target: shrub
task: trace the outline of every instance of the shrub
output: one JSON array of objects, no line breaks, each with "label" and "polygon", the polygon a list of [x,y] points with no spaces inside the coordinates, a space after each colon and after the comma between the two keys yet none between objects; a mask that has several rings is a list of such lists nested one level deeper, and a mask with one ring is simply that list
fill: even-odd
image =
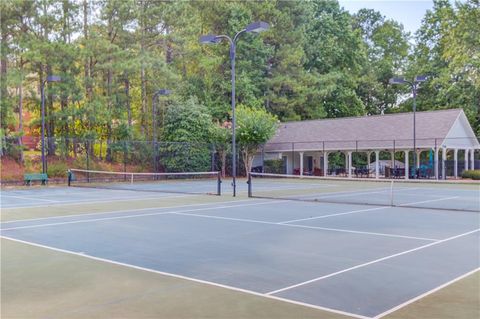
[{"label": "shrub", "polygon": [[285,164],[283,160],[279,159],[273,159],[271,160],[265,160],[264,163],[264,169],[266,173],[270,173],[283,174],[285,173]]},{"label": "shrub", "polygon": [[68,167],[66,163],[62,162],[58,162],[56,163],[49,163],[47,169],[47,173],[49,177],[66,177],[66,173],[68,169]]},{"label": "shrub", "polygon": [[480,180],[480,170],[465,170],[462,174],[462,178],[469,178],[475,180]]}]

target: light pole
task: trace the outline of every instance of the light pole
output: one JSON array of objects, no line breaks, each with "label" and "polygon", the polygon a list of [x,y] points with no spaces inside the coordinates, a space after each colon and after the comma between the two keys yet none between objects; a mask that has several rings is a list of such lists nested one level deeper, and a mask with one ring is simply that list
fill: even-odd
[{"label": "light pole", "polygon": [[159,89],[153,94],[152,99],[152,119],[153,123],[152,128],[152,134],[153,148],[154,154],[153,158],[154,162],[154,172],[157,172],[157,135],[156,131],[157,123],[156,115],[157,115],[156,105],[157,97],[160,96],[166,96],[171,94],[171,91],[167,89]]},{"label": "light pole", "polygon": [[61,82],[61,78],[60,76],[50,75],[41,83],[41,140],[42,144],[41,148],[42,158],[42,173],[46,173],[47,169],[47,166],[45,154],[45,96],[44,92],[45,86],[46,83],[55,82]]},{"label": "light pole", "polygon": [[235,118],[235,69],[236,47],[236,43],[238,39],[241,34],[246,32],[259,33],[268,30],[269,26],[266,22],[259,21],[250,24],[244,29],[236,33],[233,39],[226,35],[212,35],[212,34],[201,36],[199,40],[200,44],[214,44],[218,43],[223,39],[229,40],[230,46],[231,75],[231,83],[232,87],[231,92],[232,124],[232,178],[233,196],[236,197],[236,144],[235,127],[236,123]]},{"label": "light pole", "polygon": [[427,76],[416,76],[412,82],[406,80],[402,77],[391,78],[389,81],[390,84],[408,84],[411,86],[413,95],[413,140],[414,154],[413,159],[414,165],[414,169],[415,175],[414,173],[413,178],[416,178],[417,161],[416,138],[416,103],[417,87],[419,83],[424,82],[427,80]]}]

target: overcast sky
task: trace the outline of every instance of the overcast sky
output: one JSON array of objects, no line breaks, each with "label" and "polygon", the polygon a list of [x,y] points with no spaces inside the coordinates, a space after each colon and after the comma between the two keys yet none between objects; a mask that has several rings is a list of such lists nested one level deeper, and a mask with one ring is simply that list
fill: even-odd
[{"label": "overcast sky", "polygon": [[397,21],[403,24],[405,31],[409,31],[413,35],[418,28],[420,27],[422,19],[428,9],[433,7],[433,0],[339,0],[340,5],[351,13],[356,13],[359,9],[364,8],[374,9],[380,12],[386,17]]}]

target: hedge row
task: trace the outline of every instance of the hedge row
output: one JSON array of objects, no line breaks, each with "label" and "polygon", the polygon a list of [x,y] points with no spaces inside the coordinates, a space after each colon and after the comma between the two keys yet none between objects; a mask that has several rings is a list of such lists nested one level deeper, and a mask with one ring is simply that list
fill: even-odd
[{"label": "hedge row", "polygon": [[480,180],[480,170],[465,170],[462,174],[462,178],[470,178],[474,180]]}]

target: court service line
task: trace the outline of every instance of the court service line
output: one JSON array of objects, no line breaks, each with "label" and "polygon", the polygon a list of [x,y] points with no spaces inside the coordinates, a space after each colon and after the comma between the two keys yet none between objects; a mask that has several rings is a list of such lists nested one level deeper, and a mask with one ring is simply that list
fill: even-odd
[{"label": "court service line", "polygon": [[226,289],[251,295],[262,297],[273,300],[281,301],[310,308],[352,317],[360,319],[370,319],[372,318],[356,314],[334,309],[297,301],[275,296],[268,295],[263,293],[227,285],[186,276],[157,270],[120,262],[104,258],[89,255],[83,252],[81,253],[36,243],[13,238],[8,236],[0,235],[0,238],[32,246],[81,257],[93,260],[115,265],[152,273],[193,282],[207,285]]},{"label": "court service line", "polygon": [[322,276],[306,281],[266,293],[266,294],[271,295],[302,286],[344,273],[357,269],[365,267],[376,263],[394,258],[400,256],[436,245],[462,237],[475,233],[480,231],[480,228],[474,230],[454,236],[444,239],[440,240],[424,245],[405,251],[377,259],[345,269],[326,275]]},{"label": "court service line", "polygon": [[239,207],[254,206],[274,203],[280,201],[266,201],[268,202],[255,203],[251,204],[235,205],[220,206],[199,208],[197,209],[192,209],[176,211],[159,212],[143,214],[128,215],[122,216],[111,217],[88,219],[62,222],[45,224],[40,224],[34,225],[13,227],[7,228],[2,228],[1,231],[5,231],[22,229],[26,229],[46,227],[62,225],[93,222],[111,220],[124,219],[141,217],[150,216],[170,214],[179,214],[185,212],[189,212],[221,209]]},{"label": "court service line", "polygon": [[22,229],[27,229],[54,226],[72,224],[93,222],[110,220],[134,218],[146,216],[164,215],[168,214],[189,216],[223,220],[236,221],[243,222],[264,224],[280,226],[293,227],[307,229],[321,230],[337,232],[352,233],[356,234],[380,236],[396,238],[430,241],[438,241],[438,239],[392,234],[384,233],[360,231],[345,229],[331,228],[312,226],[293,224],[285,224],[258,220],[237,218],[217,216],[210,215],[194,214],[188,213],[190,212],[220,209],[240,207],[255,206],[268,204],[280,203],[284,201],[281,200],[277,201],[269,201],[257,203],[225,206],[218,206],[194,209],[175,211],[160,212],[111,217],[88,219],[44,224],[21,226],[0,229],[4,231]]},{"label": "court service line", "polygon": [[1,196],[2,197],[7,197],[23,199],[32,200],[46,201],[47,202],[61,203],[61,201],[46,199],[34,197],[21,196],[11,195],[3,193]]},{"label": "court service line", "polygon": [[[157,197],[149,196],[144,197],[138,196],[132,196],[125,199],[125,196],[119,197],[108,197],[104,199],[99,200],[79,199],[74,199],[66,201],[56,201],[55,206],[68,206],[86,204],[90,204],[110,202],[114,201],[116,202],[120,202],[136,200],[165,199],[187,197],[193,196],[197,196],[200,194],[190,194],[186,195],[166,196],[155,196]],[[18,206],[1,207],[4,209],[17,209],[34,208],[49,207],[53,204],[44,204],[42,205]],[[38,198],[29,198],[35,200]],[[158,192],[164,194],[164,193]]]},{"label": "court service line", "polygon": [[350,230],[346,229],[331,228],[312,226],[293,224],[287,224],[257,220],[227,217],[207,215],[197,214],[193,214],[181,212],[172,212],[172,214],[189,216],[214,219],[234,221],[263,224],[281,226],[300,228],[306,229],[321,230],[337,232],[352,233],[366,235],[382,236],[387,237],[400,238],[417,240],[430,241],[438,241],[439,239],[426,238],[420,237],[382,233]]},{"label": "court service line", "polygon": [[[445,198],[435,199],[423,201],[413,202],[407,203],[391,206],[383,206],[376,208],[366,209],[340,213],[326,215],[307,218],[294,220],[291,220],[280,222],[280,224],[286,224],[301,221],[320,219],[330,217],[345,215],[363,212],[370,211],[386,209],[390,209],[395,207],[399,207],[412,205],[432,202],[452,199],[459,198],[459,196],[455,196],[453,197],[449,197]],[[433,206],[431,209],[434,210]],[[341,204],[343,203],[338,203]]]},{"label": "court service line", "polygon": [[[431,202],[441,201],[453,199],[459,198],[461,196],[454,196],[452,197],[448,197],[436,199],[422,201],[407,203],[396,205],[399,206],[404,206],[416,204],[428,203]],[[434,209],[436,208],[431,208]]]},{"label": "court service line", "polygon": [[5,224],[26,222],[43,220],[56,219],[75,217],[92,216],[106,214],[113,214],[129,212],[138,212],[152,210],[160,210],[186,207],[197,206],[213,205],[220,204],[226,204],[250,201],[251,203],[251,199],[244,200],[224,201],[216,202],[204,203],[181,205],[170,206],[158,207],[151,207],[135,209],[129,209],[108,211],[88,213],[79,212],[75,214],[63,215],[43,217],[38,218],[24,219],[0,222],[0,226]]},{"label": "court service line", "polygon": [[406,306],[429,295],[438,291],[450,285],[471,275],[480,270],[480,267],[479,267],[462,275],[457,277],[452,280],[426,292],[405,302],[390,309],[372,318],[375,319],[379,319]]},{"label": "court service line", "polygon": [[296,197],[301,198],[306,198],[314,196],[317,197],[322,198],[337,197],[352,196],[369,194],[373,194],[389,192],[390,190],[391,189],[381,188],[374,188],[372,189],[368,189],[365,191],[359,192],[358,190],[346,191],[334,192],[330,192],[314,194],[308,194],[296,196]]},{"label": "court service line", "polygon": [[286,224],[294,222],[310,220],[319,219],[337,216],[352,214],[363,212],[378,210],[387,209],[392,207],[390,206],[381,206],[383,207],[369,208],[370,209],[355,210],[346,212],[331,214],[306,218],[291,220],[284,221],[277,223],[280,224]]}]

